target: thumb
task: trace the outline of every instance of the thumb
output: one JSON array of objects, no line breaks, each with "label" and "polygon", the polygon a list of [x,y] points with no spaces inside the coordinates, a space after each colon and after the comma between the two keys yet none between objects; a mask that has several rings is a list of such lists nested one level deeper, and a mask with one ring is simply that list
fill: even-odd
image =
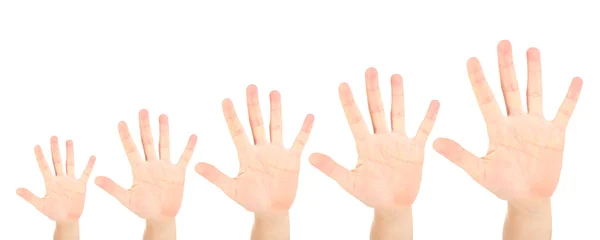
[{"label": "thumb", "polygon": [[229,177],[217,169],[217,168],[210,164],[201,162],[195,166],[195,171],[200,175],[219,188],[229,197],[234,200],[236,200],[237,184],[236,180]]},{"label": "thumb", "polygon": [[109,178],[102,176],[95,178],[95,184],[108,193],[114,197],[126,207],[129,208],[130,206],[130,196],[128,191],[114,182],[114,181]]},{"label": "thumb", "polygon": [[353,194],[354,190],[353,188],[355,180],[355,175],[347,169],[337,163],[332,159],[328,156],[323,154],[317,153],[313,153],[309,158],[309,162],[315,167],[328,176],[334,180],[345,189],[349,193]]},{"label": "thumb", "polygon": [[439,153],[455,164],[460,167],[470,175],[475,181],[479,182],[482,178],[484,170],[483,160],[474,155],[460,146],[459,144],[452,140],[444,138],[437,138],[433,144],[433,148]]},{"label": "thumb", "polygon": [[35,195],[30,191],[27,189],[23,188],[19,188],[16,192],[18,196],[19,196],[32,205],[39,211],[42,212],[44,208],[43,200]]}]

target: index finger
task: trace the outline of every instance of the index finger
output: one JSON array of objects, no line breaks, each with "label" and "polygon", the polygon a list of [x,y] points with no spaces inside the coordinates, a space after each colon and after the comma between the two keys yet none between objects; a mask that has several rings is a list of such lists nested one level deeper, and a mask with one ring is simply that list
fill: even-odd
[{"label": "index finger", "polygon": [[488,84],[483,73],[480,63],[476,58],[472,58],[468,60],[467,65],[469,78],[479,106],[487,125],[489,126],[493,123],[497,121],[502,117],[502,113]]},{"label": "index finger", "polygon": [[118,127],[119,133],[123,147],[126,153],[128,159],[131,165],[131,166],[135,166],[136,164],[142,160],[142,159],[134,142],[132,138],[131,137],[130,132],[127,125],[124,121],[120,121]]},{"label": "index finger", "polygon": [[344,111],[354,137],[357,142],[367,137],[370,133],[366,124],[356,104],[349,86],[346,82],[339,85],[339,94],[340,100],[343,106]]},{"label": "index finger", "polygon": [[34,149],[35,154],[38,165],[44,179],[45,180],[47,180],[53,176],[53,175],[50,169],[49,168],[47,161],[44,156],[41,147],[38,145],[36,145]]},{"label": "index finger", "polygon": [[250,147],[250,143],[241,123],[238,117],[232,102],[230,99],[225,99],[222,103],[223,113],[225,118],[231,135],[238,152],[244,151]]}]

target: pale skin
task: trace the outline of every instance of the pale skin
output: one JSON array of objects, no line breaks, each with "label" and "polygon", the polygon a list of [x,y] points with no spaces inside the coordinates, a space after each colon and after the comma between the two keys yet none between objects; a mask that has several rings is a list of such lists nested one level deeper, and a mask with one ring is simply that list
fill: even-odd
[{"label": "pale skin", "polygon": [[158,149],[155,148],[155,143],[151,131],[148,110],[140,110],[139,115],[140,132],[144,155],[140,154],[125,122],[120,122],[118,126],[119,134],[128,159],[132,168],[133,184],[128,190],[120,186],[109,178],[101,176],[96,178],[95,183],[101,188],[114,197],[128,209],[140,217],[146,220],[146,228],[143,240],[176,240],[176,233],[175,218],[181,206],[182,202],[186,169],[192,156],[197,140],[196,135],[191,135],[183,153],[176,164],[171,162],[168,117],[162,114],[159,118],[159,138]]},{"label": "pale skin", "polygon": [[543,114],[540,51],[531,47],[527,52],[527,60],[528,78],[526,94],[527,98],[527,112],[523,109],[520,91],[518,87],[513,61],[511,44],[507,41],[501,41],[498,45],[498,58],[501,84],[507,111],[507,117],[502,113],[485,78],[479,61],[474,58],[469,59],[467,66],[470,80],[481,111],[486,123],[489,140],[489,148],[486,156],[478,157],[464,149],[454,141],[442,137],[434,142],[434,149],[463,169],[477,182],[501,199],[506,200],[508,204],[508,212],[504,227],[503,240],[546,240],[551,238],[552,232],[551,206],[550,199],[557,186],[561,170],[566,126],[573,112],[582,87],[582,81],[579,77],[573,79],[567,94],[554,120],[546,120]]},{"label": "pale skin", "polygon": [[371,231],[371,240],[397,240],[412,239],[412,205],[416,198],[419,191],[424,157],[424,148],[428,137],[433,127],[439,108],[439,101],[432,101],[415,137],[411,138],[406,136],[402,76],[393,74],[390,81],[392,90],[391,123],[391,129],[387,122],[381,96],[377,71],[373,68],[369,68],[365,74],[368,105],[374,133],[370,132],[354,100],[350,87],[347,83],[342,83],[339,88],[340,100],[355,140],[358,156],[358,161],[355,169],[349,170],[337,163],[328,156],[318,153],[311,155],[309,161],[318,169],[336,181],[344,189],[366,205],[374,209],[374,219]]},{"label": "pale skin", "polygon": [[74,164],[74,153],[73,142],[70,140],[66,141],[66,163],[64,168],[59,148],[58,138],[54,136],[50,138],[51,146],[51,155],[54,168],[54,173],[49,167],[42,150],[39,145],[35,146],[34,150],[38,164],[44,180],[46,188],[46,195],[42,198],[38,197],[28,190],[24,188],[17,189],[17,194],[32,205],[38,210],[56,223],[54,235],[54,240],[76,240],[80,239],[79,232],[79,219],[82,214],[84,207],[86,190],[86,186],[95,162],[95,157],[91,156],[83,173],[78,179],[75,175]]},{"label": "pale skin", "polygon": [[307,115],[303,125],[291,148],[286,148],[283,143],[282,126],[281,99],[280,93],[276,91],[270,92],[270,138],[267,137],[258,99],[258,91],[256,85],[250,85],[247,89],[247,104],[254,145],[250,142],[237,115],[231,100],[226,98],[222,104],[224,115],[233,140],[237,150],[240,167],[238,175],[234,178],[225,175],[215,167],[207,163],[200,163],[196,165],[195,169],[199,174],[218,187],[229,197],[255,215],[255,221],[251,236],[252,240],[279,240],[290,239],[289,211],[294,201],[297,189],[301,155],[310,134],[314,120],[313,115]]}]

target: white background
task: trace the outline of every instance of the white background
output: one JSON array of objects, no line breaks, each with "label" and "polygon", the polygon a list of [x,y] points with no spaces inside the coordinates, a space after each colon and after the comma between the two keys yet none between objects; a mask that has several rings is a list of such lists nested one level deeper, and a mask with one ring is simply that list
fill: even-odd
[{"label": "white background", "polygon": [[[171,126],[173,154],[180,155],[189,134],[198,133],[199,143],[188,172],[183,206],[177,218],[179,239],[248,239],[254,217],[193,171],[196,162],[210,162],[232,176],[237,173],[236,153],[221,112],[221,99],[231,97],[242,119],[246,119],[245,87],[252,83],[258,86],[264,114],[268,112],[268,90],[277,89],[282,92],[285,140],[291,145],[306,113],[315,113],[316,120],[311,137],[304,152],[297,199],[291,211],[292,239],[368,239],[372,212],[307,162],[310,152],[325,152],[351,169],[356,159],[353,140],[338,99],[337,86],[342,81],[349,82],[362,111],[368,122],[364,80],[364,69],[373,66],[379,70],[384,101],[389,108],[389,75],[401,73],[405,80],[407,127],[414,134],[431,99],[441,100],[441,110],[427,148],[421,191],[414,207],[414,239],[500,239],[506,204],[472,181],[468,175],[432,150],[431,143],[435,137],[451,137],[478,155],[485,154],[488,145],[485,126],[467,77],[466,60],[473,55],[479,58],[498,100],[502,103],[496,58],[496,44],[503,39],[511,39],[521,88],[526,88],[525,50],[534,45],[542,51],[545,110],[547,118],[553,117],[573,77],[582,76],[584,83],[580,101],[568,127],[561,181],[553,199],[554,239],[600,239],[600,160],[597,154],[599,129],[598,122],[600,47],[598,7],[594,1],[570,1],[555,5],[546,1],[391,1],[380,3],[369,1],[304,1],[292,3],[257,1],[117,1],[0,1],[0,146],[1,160],[0,222],[2,239],[51,239],[53,223],[16,195],[15,188],[26,187],[42,197],[45,188],[33,154],[33,145],[40,144],[49,155],[49,137],[56,134],[61,141],[74,139],[78,174],[82,171],[89,156],[94,153],[98,159],[92,178],[99,175],[109,176],[125,187],[131,183],[130,169],[118,137],[117,122],[125,119],[137,133],[137,111],[143,107],[149,110],[156,129],[159,113],[169,114]],[[82,239],[141,239],[145,223],[90,181],[85,209],[81,222]]]}]

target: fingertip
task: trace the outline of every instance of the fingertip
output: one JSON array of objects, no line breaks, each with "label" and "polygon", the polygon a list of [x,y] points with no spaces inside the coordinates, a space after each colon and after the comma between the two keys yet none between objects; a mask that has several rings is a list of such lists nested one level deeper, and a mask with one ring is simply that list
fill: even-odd
[{"label": "fingertip", "polygon": [[104,188],[105,185],[106,187],[106,185],[108,181],[109,180],[105,177],[103,176],[99,176],[94,179],[94,183],[98,186],[102,188]]},{"label": "fingertip", "polygon": [[32,200],[35,200],[39,198],[32,193],[32,192],[25,188],[19,188],[16,190],[16,194],[23,199],[31,203],[33,203]]},{"label": "fingertip", "polygon": [[197,135],[195,134],[191,134],[189,138],[190,143],[191,142],[194,142],[194,144],[197,140]]},{"label": "fingertip", "polygon": [[498,50],[503,51],[511,50],[512,47],[510,41],[508,40],[501,40],[498,44]]},{"label": "fingertip", "polygon": [[453,140],[445,138],[439,138],[435,140],[433,144],[434,150],[448,158],[452,161],[456,159],[456,158],[451,155],[456,155],[456,153],[460,153],[463,150],[461,146]]},{"label": "fingertip", "polygon": [[119,130],[123,130],[127,129],[127,125],[125,121],[120,121],[118,124],[118,128]]},{"label": "fingertip", "polygon": [[467,67],[471,68],[476,67],[480,64],[479,60],[475,57],[472,57],[467,60]]},{"label": "fingertip", "polygon": [[392,85],[396,85],[400,83],[402,83],[402,76],[399,74],[393,74],[391,77],[391,79]]},{"label": "fingertip", "polygon": [[431,104],[431,106],[434,110],[438,110],[440,106],[440,102],[437,100],[432,100],[430,106]]},{"label": "fingertip", "polygon": [[438,152],[442,152],[445,146],[446,146],[446,142],[449,140],[445,138],[438,138],[434,140],[433,144],[433,148]]},{"label": "fingertip", "polygon": [[198,163],[194,166],[194,170],[199,174],[202,175],[203,169],[204,168],[202,164],[204,163],[201,162],[199,163]]},{"label": "fingertip", "polygon": [[164,123],[168,122],[168,116],[166,114],[163,114],[159,115],[159,121],[160,123]]},{"label": "fingertip", "polygon": [[583,81],[581,77],[575,77],[572,81],[573,85],[577,87],[581,88],[581,87],[583,83]]},{"label": "fingertip", "polygon": [[111,179],[107,177],[101,176],[95,178],[94,183],[100,188],[109,194],[116,198],[123,203],[123,202],[126,199],[124,198],[127,194],[127,190],[116,183]]},{"label": "fingertip", "polygon": [[141,118],[149,116],[149,113],[147,109],[141,109],[139,112],[139,117]]},{"label": "fingertip", "polygon": [[272,91],[271,91],[269,95],[271,100],[275,100],[274,101],[282,99],[281,98],[281,96],[279,92],[280,91],[274,90]]},{"label": "fingertip", "polygon": [[58,137],[56,136],[51,136],[50,140],[52,144],[53,143],[57,143],[58,141]]},{"label": "fingertip", "polygon": [[540,53],[539,49],[535,48],[536,47],[532,47],[527,50],[526,54],[529,58],[533,58],[535,59],[539,58]]},{"label": "fingertip", "polygon": [[91,157],[90,155],[89,161],[88,161],[90,165],[90,167],[93,167],[96,161],[96,156],[92,155]]},{"label": "fingertip", "polygon": [[20,188],[16,189],[16,194],[21,197],[22,197],[26,194],[27,190],[23,188]]},{"label": "fingertip", "polygon": [[73,141],[69,139],[69,140],[66,141],[66,146],[68,147],[72,147],[73,145]]},{"label": "fingertip", "polygon": [[313,155],[309,156],[308,160],[311,165],[316,168],[318,168],[318,161],[314,155],[313,157],[314,153]]},{"label": "fingertip", "polygon": [[307,114],[306,118],[304,119],[309,123],[313,123],[315,119],[314,115],[312,114]]},{"label": "fingertip", "polygon": [[246,89],[248,94],[253,94],[257,92],[258,90],[257,86],[254,84],[250,84]]},{"label": "fingertip", "polygon": [[572,81],[568,90],[566,98],[570,99],[574,101],[578,101],[577,100],[581,91],[583,82],[581,78],[577,77],[575,77]]},{"label": "fingertip", "polygon": [[216,168],[210,164],[202,162],[201,162],[197,164],[196,164],[194,168],[195,171],[200,175],[209,180],[210,180],[214,179],[213,172],[215,172]]},{"label": "fingertip", "polygon": [[222,100],[222,107],[224,108],[228,108],[232,106],[233,106],[233,104],[231,100],[232,99],[226,98]]},{"label": "fingertip", "polygon": [[309,161],[313,166],[317,167],[321,165],[322,163],[328,159],[330,159],[327,155],[320,153],[314,153],[309,156]]},{"label": "fingertip", "polygon": [[377,71],[376,68],[372,67],[369,67],[365,72],[365,77],[370,78],[375,77],[377,75]]},{"label": "fingertip", "polygon": [[315,165],[316,161],[318,161],[317,158],[319,157],[318,154],[319,153],[312,153],[308,158],[310,164],[311,162],[311,165]]},{"label": "fingertip", "polygon": [[340,93],[349,91],[350,89],[349,84],[345,82],[343,82],[339,85],[338,89]]}]

